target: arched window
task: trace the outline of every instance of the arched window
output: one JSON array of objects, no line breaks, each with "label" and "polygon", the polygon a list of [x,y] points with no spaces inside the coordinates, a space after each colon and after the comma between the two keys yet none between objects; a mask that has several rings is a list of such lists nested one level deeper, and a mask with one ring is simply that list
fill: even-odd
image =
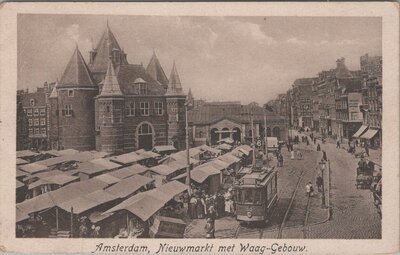
[{"label": "arched window", "polygon": [[145,123],[143,124],[139,127],[139,135],[150,134],[152,134],[152,130],[150,126],[151,125],[149,125]]}]

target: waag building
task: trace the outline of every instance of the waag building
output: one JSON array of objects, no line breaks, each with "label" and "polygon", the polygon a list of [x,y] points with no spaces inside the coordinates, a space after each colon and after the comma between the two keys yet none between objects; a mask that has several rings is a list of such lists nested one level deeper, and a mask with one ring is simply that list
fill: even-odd
[{"label": "waag building", "polygon": [[186,96],[183,92],[175,62],[168,80],[157,57],[154,52],[146,68],[141,64],[132,64],[128,62],[127,55],[119,44],[108,24],[96,47],[90,51],[88,62],[84,59],[77,45],[61,77],[49,96],[50,121],[49,138],[52,149],[59,149],[96,150],[116,153],[126,151],[130,151],[142,148],[148,150],[157,145],[172,144],[178,149],[183,149],[185,145],[185,108]]}]

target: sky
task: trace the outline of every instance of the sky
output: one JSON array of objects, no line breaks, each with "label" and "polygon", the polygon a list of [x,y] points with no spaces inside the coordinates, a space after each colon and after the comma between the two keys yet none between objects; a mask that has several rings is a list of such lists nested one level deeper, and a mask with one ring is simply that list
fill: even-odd
[{"label": "sky", "polygon": [[18,89],[35,89],[46,81],[51,82],[60,78],[77,44],[87,63],[90,49],[95,46],[106,28],[107,21],[117,40],[128,56],[128,62],[132,64],[142,63],[146,68],[154,49],[168,78],[175,60],[184,90],[191,88],[194,98],[210,101],[240,101],[244,103],[256,102],[262,104],[274,98],[280,93],[285,93],[297,78],[314,77],[322,70],[328,70],[335,67],[337,58],[344,57],[349,70],[359,70],[359,58],[366,53],[372,56],[382,54],[382,24],[380,18],[370,17],[225,17],[153,16],[71,15],[19,14],[18,19]]}]

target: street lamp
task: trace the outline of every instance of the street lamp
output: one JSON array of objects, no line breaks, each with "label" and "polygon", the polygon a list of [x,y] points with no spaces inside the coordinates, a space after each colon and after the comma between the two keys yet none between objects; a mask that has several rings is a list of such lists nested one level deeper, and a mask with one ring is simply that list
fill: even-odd
[{"label": "street lamp", "polygon": [[322,201],[321,205],[324,209],[326,206],[325,200],[325,196],[324,179],[324,172],[326,168],[326,161],[323,160],[322,159],[320,163],[319,161],[319,167],[321,171],[322,183]]}]

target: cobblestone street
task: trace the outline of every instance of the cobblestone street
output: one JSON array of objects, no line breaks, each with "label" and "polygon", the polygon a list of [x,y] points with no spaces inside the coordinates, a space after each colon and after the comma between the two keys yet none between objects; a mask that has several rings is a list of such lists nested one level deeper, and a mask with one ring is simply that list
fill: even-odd
[{"label": "cobblestone street", "polygon": [[[273,239],[280,238],[308,238],[312,239],[319,238],[329,238],[348,239],[353,238],[368,239],[381,237],[381,221],[373,204],[372,194],[369,189],[357,189],[355,183],[356,175],[357,159],[342,148],[337,150],[332,143],[321,144],[322,150],[326,151],[330,161],[331,175],[327,170],[324,174],[324,181],[326,193],[326,203],[331,205],[331,218],[329,219],[329,209],[321,207],[321,193],[317,191],[315,180],[320,171],[318,167],[318,163],[322,157],[322,153],[316,151],[316,145],[312,144],[308,146],[303,143],[294,146],[294,150],[300,150],[304,157],[303,160],[291,160],[290,155],[286,148],[282,148],[282,153],[284,157],[284,167],[279,168],[278,189],[278,200],[275,208],[272,212],[269,220],[264,226],[256,225],[239,224],[234,217],[226,217],[216,220],[216,238],[269,238]],[[186,230],[185,237],[190,238],[204,238],[205,219],[193,220]],[[315,188],[314,196],[309,199],[305,195],[305,185],[308,181],[312,182]],[[275,158],[271,164],[275,164]]]}]

